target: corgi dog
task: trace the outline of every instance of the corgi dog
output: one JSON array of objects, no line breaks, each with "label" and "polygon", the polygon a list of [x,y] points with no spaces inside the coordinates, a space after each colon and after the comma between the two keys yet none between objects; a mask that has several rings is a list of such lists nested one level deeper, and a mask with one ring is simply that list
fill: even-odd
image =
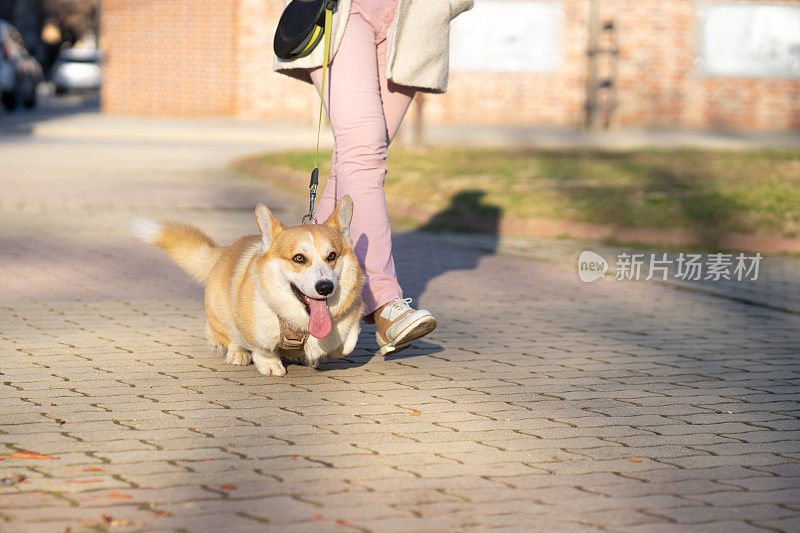
[{"label": "corgi dog", "polygon": [[358,339],[362,309],[361,289],[364,277],[353,251],[349,230],[353,209],[352,199],[345,195],[325,223],[288,227],[279,222],[262,203],[254,210],[261,235],[243,236],[230,246],[222,247],[196,227],[174,222],[159,223],[145,219],[135,219],[131,226],[136,236],[165,250],[185,272],[205,286],[205,307],[209,340],[226,354],[226,363],[234,365],[247,365],[253,362],[260,374],[282,376],[286,374],[283,359],[315,366],[328,356],[341,357],[352,352]]}]

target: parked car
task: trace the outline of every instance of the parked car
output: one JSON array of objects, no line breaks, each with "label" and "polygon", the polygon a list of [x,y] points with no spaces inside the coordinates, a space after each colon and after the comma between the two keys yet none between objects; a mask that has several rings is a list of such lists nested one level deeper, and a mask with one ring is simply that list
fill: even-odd
[{"label": "parked car", "polygon": [[97,49],[83,48],[69,48],[61,51],[53,67],[52,74],[52,80],[55,86],[56,94],[64,94],[71,91],[86,90],[96,90],[100,88],[102,80],[102,75],[100,66],[101,60],[100,54]]},{"label": "parked car", "polygon": [[31,56],[27,49],[20,33],[16,28],[4,20],[0,20],[0,91],[2,95],[2,103],[9,109],[13,109],[22,104],[29,108],[36,106],[37,87],[43,78],[42,69],[37,60]]}]

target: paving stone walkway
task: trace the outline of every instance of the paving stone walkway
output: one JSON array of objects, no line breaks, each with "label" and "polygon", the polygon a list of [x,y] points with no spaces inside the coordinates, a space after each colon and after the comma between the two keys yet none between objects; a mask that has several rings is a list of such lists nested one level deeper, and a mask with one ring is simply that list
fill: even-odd
[{"label": "paving stone walkway", "polygon": [[[201,225],[223,243],[256,228],[250,209],[263,200],[288,222],[297,221],[303,201],[227,171],[227,159],[268,146],[191,140],[60,137],[0,136],[0,447],[0,528],[1,532],[156,531],[488,531],[770,531],[800,531],[800,315],[654,281],[580,283],[573,261],[551,260],[559,249],[565,258],[582,244],[397,232],[395,247],[400,278],[409,295],[440,317],[440,327],[424,341],[393,357],[380,358],[369,327],[352,356],[314,369],[291,365],[285,378],[265,378],[252,367],[230,367],[208,351],[203,335],[202,292],[160,252],[129,237],[127,225],[132,216],[173,217]],[[797,269],[785,268],[781,276],[796,284]],[[764,295],[757,286],[741,289]]]}]

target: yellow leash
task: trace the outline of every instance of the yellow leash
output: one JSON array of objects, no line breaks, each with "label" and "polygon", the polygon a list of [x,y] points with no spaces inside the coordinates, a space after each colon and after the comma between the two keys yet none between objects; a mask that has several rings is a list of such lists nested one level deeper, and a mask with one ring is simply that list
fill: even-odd
[{"label": "yellow leash", "polygon": [[328,66],[331,35],[332,10],[336,3],[328,1],[325,10],[324,33],[324,39],[321,88],[316,145],[315,160],[315,167],[312,173],[309,188],[310,194],[309,213],[302,218],[303,223],[309,222],[316,223],[316,219],[314,216],[316,192],[319,181],[319,149],[325,90]]}]

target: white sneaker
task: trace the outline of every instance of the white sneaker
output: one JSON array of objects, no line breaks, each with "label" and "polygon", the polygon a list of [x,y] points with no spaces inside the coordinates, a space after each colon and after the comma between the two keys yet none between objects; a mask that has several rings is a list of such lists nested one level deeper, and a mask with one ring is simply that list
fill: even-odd
[{"label": "white sneaker", "polygon": [[384,355],[405,349],[415,340],[428,334],[436,328],[437,322],[430,312],[422,309],[416,310],[410,307],[411,298],[396,298],[384,306],[375,318],[376,326],[376,339],[380,348],[379,354]]}]

